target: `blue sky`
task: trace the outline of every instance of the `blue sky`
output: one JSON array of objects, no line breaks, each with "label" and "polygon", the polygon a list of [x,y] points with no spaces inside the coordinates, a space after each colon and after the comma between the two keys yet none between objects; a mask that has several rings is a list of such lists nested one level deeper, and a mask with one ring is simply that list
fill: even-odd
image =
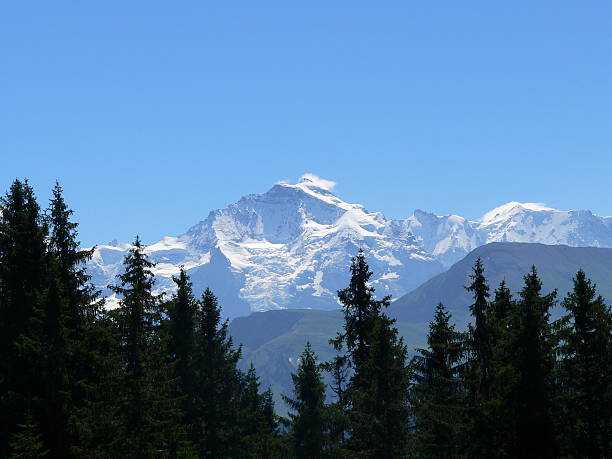
[{"label": "blue sky", "polygon": [[263,192],[280,180],[295,180],[308,171],[337,182],[336,194],[394,218],[409,216],[415,208],[476,218],[491,208],[511,200],[542,202],[558,208],[589,208],[600,214],[611,215],[612,121],[612,7],[608,1],[466,2],[357,1],[261,2],[220,2],[114,2],[4,2],[0,7],[0,185],[4,191],[15,177],[28,177],[44,201],[55,179],[60,180],[81,225],[81,238],[86,245],[115,239],[130,240],[137,232],[149,243],[164,235],[177,235],[215,208],[223,207],[245,194]]}]

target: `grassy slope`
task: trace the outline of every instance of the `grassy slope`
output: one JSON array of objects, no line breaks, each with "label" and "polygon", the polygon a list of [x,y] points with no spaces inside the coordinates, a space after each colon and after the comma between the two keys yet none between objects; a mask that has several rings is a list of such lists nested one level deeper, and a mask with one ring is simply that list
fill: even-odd
[{"label": "grassy slope", "polygon": [[[272,387],[278,412],[282,414],[286,414],[286,407],[282,401],[281,394],[289,395],[292,387],[291,374],[295,371],[299,356],[308,340],[317,354],[320,362],[332,359],[334,352],[328,341],[343,329],[343,311],[295,310],[284,310],[255,313],[245,318],[235,319],[230,326],[230,332],[238,344],[243,343],[243,359],[241,364],[244,369],[252,362],[261,378],[263,387]],[[397,327],[404,338],[410,351],[424,344],[426,330],[421,326],[402,323],[398,323]]]}]

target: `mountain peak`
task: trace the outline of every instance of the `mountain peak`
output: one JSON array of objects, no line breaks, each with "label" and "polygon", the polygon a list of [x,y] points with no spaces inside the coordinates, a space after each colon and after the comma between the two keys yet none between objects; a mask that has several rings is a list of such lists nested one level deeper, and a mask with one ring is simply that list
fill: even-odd
[{"label": "mountain peak", "polygon": [[523,203],[515,201],[512,201],[493,209],[486,213],[481,217],[480,222],[483,225],[488,225],[500,222],[505,220],[513,215],[526,210],[537,212],[545,211],[547,212],[556,211],[556,209],[551,208],[541,203]]},{"label": "mountain peak", "polygon": [[[210,285],[231,311],[243,311],[247,304],[253,311],[289,307],[328,308],[337,306],[336,291],[346,285],[351,258],[360,247],[365,249],[373,272],[378,273],[372,281],[378,291],[398,297],[450,266],[476,247],[494,241],[533,242],[579,246],[612,247],[612,220],[599,217],[587,211],[556,211],[542,204],[510,202],[488,212],[477,222],[453,214],[440,216],[420,210],[405,220],[387,220],[382,213],[370,212],[360,204],[346,202],[333,193],[335,183],[307,172],[297,181],[278,183],[263,194],[249,194],[227,207],[210,212],[208,217],[178,237],[167,237],[148,247],[147,252],[156,265],[153,269],[157,277],[156,288],[160,291],[171,291],[176,287],[172,279],[182,265],[189,270],[196,292]],[[116,243],[108,246],[99,246],[87,267],[95,283],[107,296],[112,293],[104,289],[122,269],[121,262],[130,245]]]},{"label": "mountain peak", "polygon": [[330,191],[334,189],[336,182],[322,178],[314,174],[310,173],[306,173],[301,176],[298,185],[306,186],[311,187],[315,187],[326,191]]}]

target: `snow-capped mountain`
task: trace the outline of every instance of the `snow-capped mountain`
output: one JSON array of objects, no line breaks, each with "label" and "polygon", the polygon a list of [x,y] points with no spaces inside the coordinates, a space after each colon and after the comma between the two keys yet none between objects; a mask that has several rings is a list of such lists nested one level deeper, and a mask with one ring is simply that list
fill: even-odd
[{"label": "snow-capped mountain", "polygon": [[[373,282],[380,295],[389,294],[397,298],[444,270],[476,247],[493,241],[532,242],[581,246],[612,247],[612,217],[599,217],[588,211],[559,211],[538,204],[511,202],[488,212],[477,222],[456,215],[438,216],[419,210],[405,220],[388,220],[379,212],[370,212],[360,205],[345,202],[332,193],[334,183],[306,173],[297,184],[279,183],[262,195],[248,195],[224,209],[210,212],[207,218],[177,237],[167,237],[147,248],[150,257],[157,265],[155,270],[158,291],[172,291],[172,276],[177,274],[181,264],[189,271],[196,294],[208,286],[218,295],[226,313],[230,317],[247,314],[251,311],[291,307],[332,308],[337,306],[336,291],[347,284],[349,259],[361,248],[365,250],[374,275]],[[105,288],[121,270],[121,262],[130,245],[114,243],[98,246],[88,268],[96,285],[108,294]]]}]

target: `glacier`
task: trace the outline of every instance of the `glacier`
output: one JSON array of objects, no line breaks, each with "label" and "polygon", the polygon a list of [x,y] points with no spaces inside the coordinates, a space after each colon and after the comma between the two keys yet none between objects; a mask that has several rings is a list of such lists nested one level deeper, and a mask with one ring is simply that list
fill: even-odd
[{"label": "glacier", "polygon": [[[490,242],[535,242],[554,245],[612,247],[612,217],[598,216],[587,210],[556,210],[537,203],[510,202],[488,212],[480,219],[472,221],[457,215],[439,216],[417,209],[407,219],[387,219],[382,212],[370,212],[361,205],[348,203],[332,193],[335,182],[306,173],[297,183],[279,182],[265,193],[248,195],[223,209],[211,211],[206,218],[176,237],[167,237],[145,248],[151,260],[155,263],[156,293],[171,293],[174,289],[173,276],[177,275],[181,266],[187,270],[192,280],[195,293],[199,295],[207,286],[213,290],[221,302],[225,316],[230,318],[269,309],[298,308],[332,309],[338,307],[336,291],[348,284],[350,259],[360,248],[365,251],[373,273],[372,282],[378,294],[398,298],[449,267],[475,248]],[[94,284],[107,299],[109,307],[117,304],[117,299],[106,286],[114,283],[130,244],[114,242],[96,247],[87,268]]]}]

